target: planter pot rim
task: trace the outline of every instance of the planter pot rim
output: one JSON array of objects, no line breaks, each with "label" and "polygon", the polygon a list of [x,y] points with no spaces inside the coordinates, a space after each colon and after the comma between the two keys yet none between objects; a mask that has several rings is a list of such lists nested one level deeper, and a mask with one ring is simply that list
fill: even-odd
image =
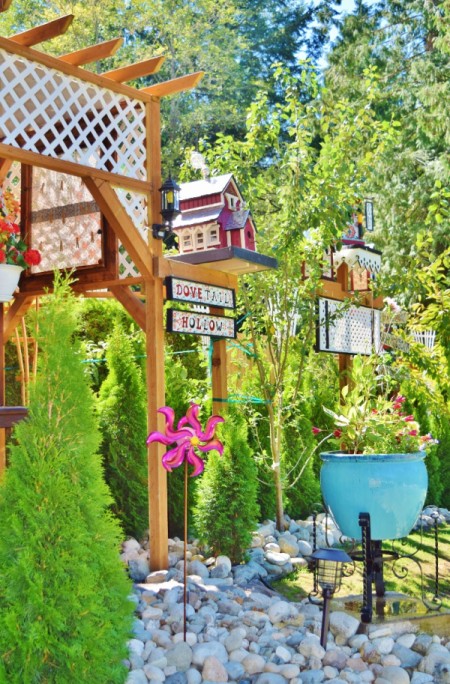
[{"label": "planter pot rim", "polygon": [[371,454],[355,454],[339,451],[332,451],[328,452],[323,452],[319,455],[323,461],[348,462],[391,462],[400,461],[404,462],[413,461],[424,460],[426,455],[426,451],[421,451],[406,453],[399,453],[381,454],[377,453]]}]

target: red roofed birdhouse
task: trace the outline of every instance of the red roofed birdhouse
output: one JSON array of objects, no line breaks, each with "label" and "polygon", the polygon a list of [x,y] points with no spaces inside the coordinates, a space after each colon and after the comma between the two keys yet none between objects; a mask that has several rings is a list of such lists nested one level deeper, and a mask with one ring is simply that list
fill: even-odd
[{"label": "red roofed birdhouse", "polygon": [[180,255],[186,255],[196,252],[229,247],[236,247],[255,251],[255,227],[249,210],[245,208],[244,202],[235,180],[231,174],[225,174],[217,177],[213,177],[186,183],[180,184],[180,205],[181,213],[174,222],[173,229],[178,238]]}]

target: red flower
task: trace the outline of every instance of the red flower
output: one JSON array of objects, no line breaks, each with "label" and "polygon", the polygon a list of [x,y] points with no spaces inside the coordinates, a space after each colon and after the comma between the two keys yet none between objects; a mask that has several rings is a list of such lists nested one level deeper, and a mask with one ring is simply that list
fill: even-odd
[{"label": "red flower", "polygon": [[333,433],[334,437],[339,438],[340,438],[342,434],[342,430],[338,429],[335,429]]},{"label": "red flower", "polygon": [[408,435],[415,437],[418,436],[418,432],[415,428],[414,430],[409,431]]},{"label": "red flower", "polygon": [[33,249],[29,249],[24,252],[23,257],[26,264],[31,265],[38,265],[41,261],[41,256],[38,250]]},{"label": "red flower", "polygon": [[312,433],[315,435],[321,433],[322,431],[321,429],[316,427],[312,427]]},{"label": "red flower", "polygon": [[4,251],[2,250],[0,250],[0,263],[5,263],[6,259],[6,255]]},{"label": "red flower", "polygon": [[415,420],[413,415],[409,415],[404,417],[405,422],[414,422],[414,420]]}]

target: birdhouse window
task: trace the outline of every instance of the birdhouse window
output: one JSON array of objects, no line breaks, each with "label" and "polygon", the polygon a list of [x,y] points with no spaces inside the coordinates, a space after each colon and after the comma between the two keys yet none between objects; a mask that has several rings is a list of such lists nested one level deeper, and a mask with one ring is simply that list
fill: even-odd
[{"label": "birdhouse window", "polygon": [[229,194],[227,194],[226,197],[228,204],[228,208],[232,211],[236,211],[238,208],[238,201],[239,201],[237,196]]},{"label": "birdhouse window", "polygon": [[209,229],[207,239],[207,246],[213,246],[219,244],[219,231],[217,227],[213,227]]},{"label": "birdhouse window", "polygon": [[188,232],[187,232],[182,235],[181,244],[182,252],[191,251],[192,251],[193,247],[192,235]]},{"label": "birdhouse window", "polygon": [[205,243],[204,234],[203,230],[198,230],[196,233],[195,239],[195,243],[196,249],[204,249]]}]

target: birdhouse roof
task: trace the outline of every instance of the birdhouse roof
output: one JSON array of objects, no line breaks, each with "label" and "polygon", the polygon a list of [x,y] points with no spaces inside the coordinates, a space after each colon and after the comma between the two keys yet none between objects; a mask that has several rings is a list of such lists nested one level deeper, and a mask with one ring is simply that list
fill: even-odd
[{"label": "birdhouse roof", "polygon": [[180,184],[180,201],[192,199],[224,192],[228,185],[232,179],[232,174],[225,174],[223,175]]},{"label": "birdhouse roof", "polygon": [[216,206],[210,207],[203,207],[193,210],[187,212],[183,212],[179,215],[177,217],[173,223],[174,229],[178,228],[206,223],[216,220],[219,216],[223,208],[222,206]]},{"label": "birdhouse roof", "polygon": [[235,211],[230,215],[228,220],[225,226],[225,230],[231,230],[240,229],[244,228],[248,218],[249,218],[250,212],[249,210],[241,210],[239,211]]}]

